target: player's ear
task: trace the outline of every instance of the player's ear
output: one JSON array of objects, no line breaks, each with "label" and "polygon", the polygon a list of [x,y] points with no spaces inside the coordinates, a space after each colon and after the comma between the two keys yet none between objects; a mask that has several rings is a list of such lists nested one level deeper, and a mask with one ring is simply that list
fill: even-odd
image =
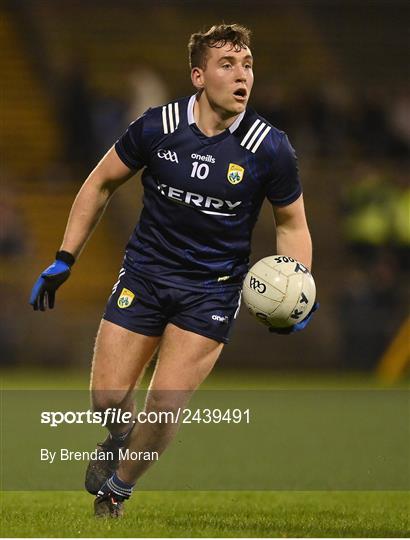
[{"label": "player's ear", "polygon": [[203,69],[202,71],[202,69],[198,67],[194,67],[191,71],[191,80],[194,87],[198,90],[203,89],[204,85]]}]

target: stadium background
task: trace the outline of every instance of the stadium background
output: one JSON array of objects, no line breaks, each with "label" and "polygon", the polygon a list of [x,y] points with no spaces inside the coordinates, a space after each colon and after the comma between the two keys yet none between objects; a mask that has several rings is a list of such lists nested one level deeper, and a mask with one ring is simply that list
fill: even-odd
[{"label": "stadium background", "polygon": [[[292,337],[272,336],[242,309],[231,344],[225,349],[218,368],[323,371],[375,370],[382,354],[404,321],[408,300],[409,190],[405,174],[410,152],[410,108],[407,46],[410,3],[396,1],[184,2],[41,0],[12,0],[0,6],[0,66],[2,75],[0,165],[2,179],[1,214],[1,346],[3,367],[25,369],[33,367],[88,369],[101,313],[121,265],[123,250],[141,207],[141,189],[138,175],[118,192],[66,285],[58,292],[56,310],[46,313],[33,313],[26,302],[33,282],[59,246],[72,200],[88,172],[133,118],[151,105],[191,93],[186,46],[190,33],[221,21],[242,23],[253,29],[253,51],[255,58],[255,82],[251,105],[288,134],[299,156],[309,221],[314,242],[314,271],[321,307],[308,331]],[[252,261],[274,253],[274,236],[271,210],[265,205],[254,235]]]}]

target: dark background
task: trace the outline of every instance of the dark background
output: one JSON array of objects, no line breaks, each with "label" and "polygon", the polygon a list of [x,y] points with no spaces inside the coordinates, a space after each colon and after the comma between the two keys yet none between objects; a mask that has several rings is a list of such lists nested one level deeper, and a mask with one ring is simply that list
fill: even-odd
[{"label": "dark background", "polygon": [[[61,241],[72,200],[90,170],[134,118],[147,108],[193,92],[189,77],[187,43],[191,33],[222,21],[242,23],[253,30],[252,50],[255,58],[255,84],[250,104],[275,125],[287,132],[298,153],[308,217],[314,243],[314,273],[321,307],[309,329],[292,337],[272,336],[242,309],[231,343],[225,350],[219,364],[227,367],[318,370],[373,370],[404,319],[408,304],[409,195],[408,174],[410,139],[410,116],[408,42],[409,2],[392,1],[177,2],[41,0],[3,2],[0,8],[0,68],[2,75],[1,118],[1,295],[0,334],[3,366],[89,366],[99,319],[121,265],[123,249],[141,209],[141,188],[138,175],[118,192],[67,283],[57,294],[57,307],[52,313],[33,313],[27,303],[30,289],[39,273],[50,263]],[[275,253],[272,211],[265,205],[254,234],[252,261]]]}]

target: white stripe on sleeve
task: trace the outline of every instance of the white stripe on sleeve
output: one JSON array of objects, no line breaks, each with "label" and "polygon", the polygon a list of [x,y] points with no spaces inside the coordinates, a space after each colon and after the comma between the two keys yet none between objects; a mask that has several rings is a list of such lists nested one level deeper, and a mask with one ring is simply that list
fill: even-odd
[{"label": "white stripe on sleeve", "polygon": [[260,133],[263,129],[266,124],[265,123],[261,123],[259,127],[258,127],[256,131],[253,135],[248,143],[247,142],[246,148],[249,150],[253,144]]},{"label": "white stripe on sleeve", "polygon": [[172,103],[168,104],[168,116],[169,120],[170,132],[171,133],[175,130],[174,125],[173,113],[172,108]]},{"label": "white stripe on sleeve", "polygon": [[166,113],[166,106],[163,106],[162,109],[162,118],[163,124],[164,134],[168,134],[168,127]]},{"label": "white stripe on sleeve", "polygon": [[175,128],[177,128],[179,124],[179,105],[177,101],[174,105],[175,111]]},{"label": "white stripe on sleeve", "polygon": [[260,119],[257,119],[248,131],[244,138],[243,139],[240,144],[243,146],[244,146],[254,130],[260,122]]},{"label": "white stripe on sleeve", "polygon": [[258,148],[269,131],[270,131],[271,127],[269,126],[267,126],[251,150],[254,154]]}]

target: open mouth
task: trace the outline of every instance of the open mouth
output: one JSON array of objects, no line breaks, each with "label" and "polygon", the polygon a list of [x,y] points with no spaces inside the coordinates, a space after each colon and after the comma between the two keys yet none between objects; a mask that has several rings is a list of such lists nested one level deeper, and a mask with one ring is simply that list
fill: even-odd
[{"label": "open mouth", "polygon": [[247,92],[245,88],[239,88],[234,92],[234,96],[237,98],[241,99],[245,99],[247,94]]}]

